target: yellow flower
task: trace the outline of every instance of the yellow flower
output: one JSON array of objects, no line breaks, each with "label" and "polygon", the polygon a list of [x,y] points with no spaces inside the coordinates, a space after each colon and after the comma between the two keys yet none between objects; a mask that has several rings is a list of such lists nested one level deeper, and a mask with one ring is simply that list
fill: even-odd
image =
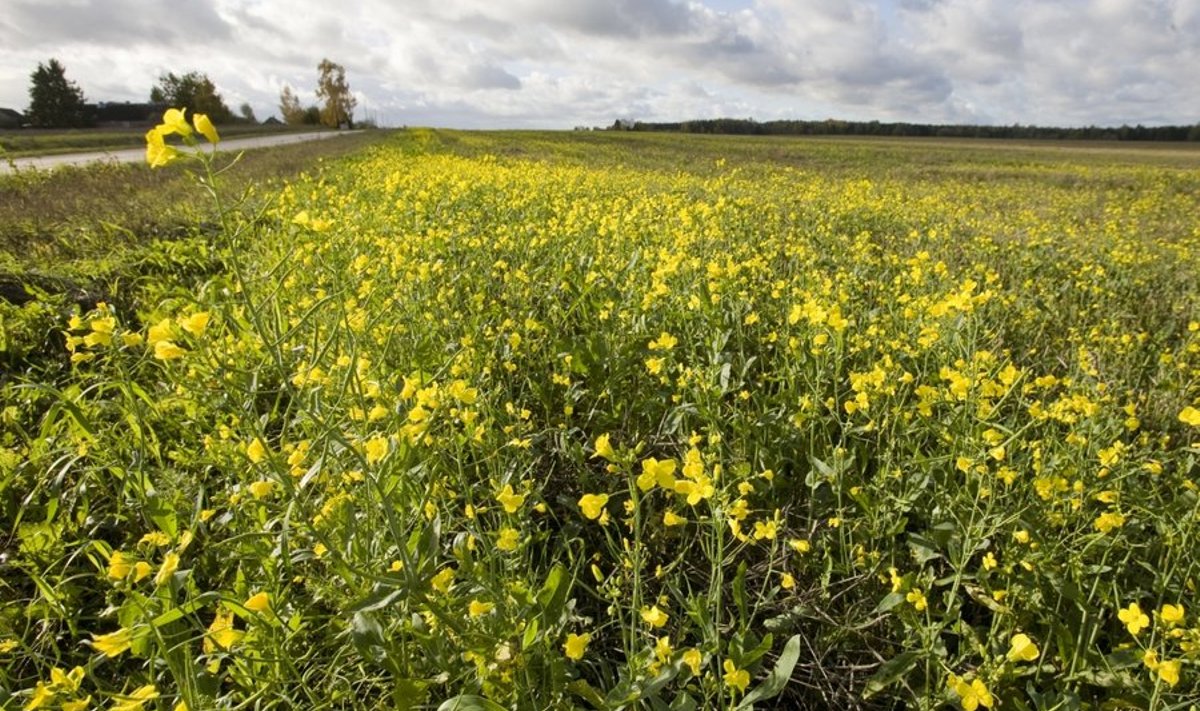
[{"label": "yellow flower", "polygon": [[134,562],[130,558],[120,551],[116,551],[109,557],[109,564],[107,574],[109,578],[116,580],[125,579],[132,571]]},{"label": "yellow flower", "polygon": [[656,605],[651,607],[643,607],[640,613],[643,620],[653,628],[661,628],[666,624],[670,616]]},{"label": "yellow flower", "polygon": [[610,461],[614,459],[616,455],[610,441],[610,436],[607,434],[602,434],[596,438],[594,446],[595,452],[592,457],[600,457]]},{"label": "yellow flower", "polygon": [[494,603],[478,601],[479,600],[472,599],[468,606],[468,610],[469,616],[473,618],[485,615],[491,611],[494,607]]},{"label": "yellow flower", "polygon": [[585,633],[581,635],[569,633],[563,645],[565,656],[574,661],[578,661],[583,657],[591,637],[590,633]]},{"label": "yellow flower", "polygon": [[725,672],[723,676],[724,682],[727,686],[737,689],[739,692],[744,693],[749,684],[750,680],[749,671],[742,669],[738,669],[732,660],[726,659],[723,663],[723,668]]},{"label": "yellow flower", "polygon": [[642,472],[638,477],[636,481],[637,486],[643,491],[647,491],[657,485],[669,491],[675,489],[675,480],[673,476],[677,463],[672,459],[661,461],[654,458],[647,458],[641,462]]},{"label": "yellow flower", "polygon": [[755,522],[753,536],[755,540],[773,540],[777,534],[777,526],[776,522],[772,520]]},{"label": "yellow flower", "polygon": [[497,549],[507,552],[510,552],[517,549],[520,539],[519,532],[515,529],[509,527],[501,530],[498,535],[496,545]]},{"label": "yellow flower", "polygon": [[181,317],[178,321],[179,325],[186,331],[196,337],[202,336],[206,329],[210,321],[210,314],[207,312],[199,312],[186,317]]},{"label": "yellow flower", "polygon": [[260,500],[268,496],[273,490],[276,482],[268,480],[260,480],[252,483],[248,487],[251,494],[254,498]]},{"label": "yellow flower", "polygon": [[948,678],[948,687],[960,697],[960,703],[965,711],[975,711],[980,705],[990,709],[993,705],[994,700],[990,692],[981,680],[977,678],[969,682],[953,674]]},{"label": "yellow flower", "polygon": [[117,696],[118,702],[111,709],[111,711],[141,711],[145,703],[159,697],[159,693],[154,685],[146,685],[137,689],[127,696]]},{"label": "yellow flower", "polygon": [[169,340],[173,337],[174,331],[173,325],[170,319],[164,319],[159,322],[148,329],[147,340],[151,346],[161,341]]},{"label": "yellow flower", "polygon": [[433,576],[430,582],[432,587],[437,591],[444,594],[448,592],[455,578],[455,569],[446,567]]},{"label": "yellow flower", "polygon": [[1118,617],[1121,622],[1125,624],[1130,634],[1136,636],[1144,628],[1149,625],[1150,621],[1148,617],[1143,613],[1138,604],[1135,602],[1130,604],[1127,608],[1121,609],[1118,613]]},{"label": "yellow flower", "polygon": [[389,440],[385,437],[376,437],[367,441],[364,447],[366,460],[368,464],[373,464],[382,460],[387,454],[389,450]]},{"label": "yellow flower", "polygon": [[982,561],[982,565],[984,569],[989,571],[996,568],[998,564],[993,552],[989,551],[984,557]]},{"label": "yellow flower", "polygon": [[927,601],[922,591],[917,589],[913,589],[907,593],[906,600],[913,605],[914,609],[919,612],[924,611],[927,607]]},{"label": "yellow flower", "polygon": [[187,350],[179,346],[172,341],[168,340],[164,340],[154,343],[154,358],[161,360],[172,360],[183,356],[187,354]]},{"label": "yellow flower", "polygon": [[811,543],[805,539],[790,539],[787,544],[796,552],[802,554],[809,552],[811,549]]},{"label": "yellow flower", "polygon": [[121,628],[114,632],[94,637],[91,643],[94,649],[109,657],[114,657],[129,649],[134,638],[133,630],[125,628]]},{"label": "yellow flower", "polygon": [[594,520],[600,517],[609,499],[608,494],[584,494],[578,502],[579,507],[588,519]]},{"label": "yellow flower", "polygon": [[682,657],[683,663],[688,666],[693,676],[697,678],[700,674],[703,655],[697,648],[691,648],[683,652]]},{"label": "yellow flower", "polygon": [[1093,522],[1094,527],[1100,532],[1106,534],[1117,528],[1122,527],[1126,519],[1122,514],[1114,512],[1106,512],[1099,515]]},{"label": "yellow flower", "polygon": [[673,648],[671,644],[669,635],[665,635],[657,638],[654,651],[657,660],[661,663],[667,662],[673,652]]},{"label": "yellow flower", "polygon": [[1181,422],[1194,427],[1200,427],[1200,410],[1195,407],[1190,406],[1186,407],[1180,412],[1178,417]]},{"label": "yellow flower", "polygon": [[671,527],[683,525],[687,523],[687,519],[674,513],[674,512],[668,510],[664,512],[663,522],[665,526]]},{"label": "yellow flower", "polygon": [[1181,664],[1179,660],[1172,660],[1159,663],[1154,670],[1160,680],[1166,683],[1169,687],[1173,687],[1177,684],[1179,680]]},{"label": "yellow flower", "polygon": [[206,114],[194,114],[193,121],[196,131],[203,135],[210,144],[217,144],[220,138],[214,126]]},{"label": "yellow flower", "polygon": [[185,115],[186,108],[182,109],[171,108],[165,111],[159,128],[163,129],[164,136],[175,133],[185,137],[192,135],[192,128],[187,121]]},{"label": "yellow flower", "polygon": [[39,681],[36,686],[34,692],[24,708],[24,711],[31,711],[37,709],[46,708],[52,703],[56,693],[52,688],[43,682]]},{"label": "yellow flower", "polygon": [[1008,660],[1013,662],[1024,661],[1033,661],[1037,659],[1040,653],[1035,643],[1026,635],[1022,633],[1018,633],[1012,637],[1010,644],[1010,649],[1007,655]]},{"label": "yellow flower", "polygon": [[131,578],[134,583],[138,582],[148,576],[153,569],[151,565],[144,561],[138,561],[133,567],[133,572]]},{"label": "yellow flower", "polygon": [[795,588],[795,580],[793,576],[789,573],[782,573],[781,580],[780,584],[782,588],[790,590]]},{"label": "yellow flower", "polygon": [[91,704],[91,695],[81,699],[77,699],[69,702],[64,702],[61,707],[61,711],[86,711]]},{"label": "yellow flower", "polygon": [[1173,627],[1183,622],[1185,615],[1184,607],[1180,605],[1164,604],[1159,612],[1159,616],[1160,620],[1169,626]]},{"label": "yellow flower", "polygon": [[168,582],[177,569],[180,561],[178,554],[172,551],[165,554],[164,558],[159,570],[154,579],[155,586],[162,586]]},{"label": "yellow flower", "polygon": [[516,513],[525,502],[526,496],[522,494],[515,494],[512,485],[505,485],[504,489],[496,495],[497,502],[501,503],[506,512],[510,514]]},{"label": "yellow flower", "polygon": [[271,610],[271,605],[269,595],[265,592],[258,592],[247,599],[244,603],[244,607],[249,610],[258,613],[265,613]]},{"label": "yellow flower", "polygon": [[[212,622],[207,630],[208,636],[205,641],[205,648],[213,645],[223,650],[228,650],[241,641],[245,634],[243,631],[234,629],[234,617],[232,611],[218,609]],[[212,650],[206,648],[206,652]]]},{"label": "yellow flower", "polygon": [[66,691],[72,693],[78,691],[85,674],[84,668],[76,666],[69,673],[64,671],[60,668],[56,667],[51,670],[51,685],[59,691]]},{"label": "yellow flower", "polygon": [[265,460],[268,456],[268,452],[261,438],[256,438],[246,447],[246,454],[252,463],[257,464]]},{"label": "yellow flower", "polygon": [[146,145],[146,160],[149,166],[153,168],[164,167],[174,161],[179,157],[178,149],[165,144],[163,131],[161,126],[150,129],[145,135]]}]

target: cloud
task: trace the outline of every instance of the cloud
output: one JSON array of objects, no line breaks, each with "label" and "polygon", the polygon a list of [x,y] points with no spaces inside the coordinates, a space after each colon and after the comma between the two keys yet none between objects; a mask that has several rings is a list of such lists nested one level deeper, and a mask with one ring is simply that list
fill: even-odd
[{"label": "cloud", "polygon": [[91,100],[143,100],[159,74],[196,69],[208,73],[231,106],[249,101],[261,118],[277,112],[278,90],[288,83],[311,103],[318,62],[325,56],[344,64],[361,110],[388,124],[563,127],[611,123],[615,117],[673,120],[724,115],[761,118],[825,118],[1051,124],[1190,123],[1200,120],[1200,98],[1189,69],[1200,64],[1200,4],[1192,0],[548,0],[410,0],[402,4],[376,0],[334,4],[303,0],[195,0],[182,4],[144,3],[137,0],[66,0],[52,5],[30,0],[9,0],[0,22],[0,106],[25,107],[29,75],[39,61],[58,56]]}]

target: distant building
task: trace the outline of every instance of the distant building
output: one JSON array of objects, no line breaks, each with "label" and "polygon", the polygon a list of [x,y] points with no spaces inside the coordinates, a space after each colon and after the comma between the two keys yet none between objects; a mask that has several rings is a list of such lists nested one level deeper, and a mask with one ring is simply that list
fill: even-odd
[{"label": "distant building", "polygon": [[271,116],[264,120],[261,125],[266,126],[280,126],[284,123],[274,116]]},{"label": "distant building", "polygon": [[93,118],[94,125],[98,127],[117,128],[150,127],[157,123],[168,106],[160,103],[101,102],[87,105],[86,109]]},{"label": "distant building", "polygon": [[6,108],[0,108],[0,129],[13,129],[20,128],[26,121],[25,117],[20,113],[14,110]]}]

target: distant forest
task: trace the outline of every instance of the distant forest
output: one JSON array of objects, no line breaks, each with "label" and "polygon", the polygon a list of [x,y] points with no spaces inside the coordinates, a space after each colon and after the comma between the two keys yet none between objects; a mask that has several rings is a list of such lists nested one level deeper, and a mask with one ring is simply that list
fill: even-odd
[{"label": "distant forest", "polygon": [[1200,141],[1200,123],[1193,126],[1141,126],[1060,128],[1018,125],[1002,126],[980,125],[952,125],[825,120],[821,121],[787,120],[760,122],[750,119],[723,118],[664,123],[616,121],[609,130],[622,130],[747,135],[818,135],[885,136],[1012,139],[1098,140],[1103,141]]}]

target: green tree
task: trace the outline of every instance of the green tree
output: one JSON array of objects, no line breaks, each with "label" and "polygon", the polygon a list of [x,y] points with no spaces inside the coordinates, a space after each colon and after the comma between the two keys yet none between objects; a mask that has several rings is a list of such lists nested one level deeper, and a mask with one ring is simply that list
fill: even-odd
[{"label": "green tree", "polygon": [[281,91],[279,108],[284,122],[290,125],[299,125],[304,123],[304,118],[305,110],[301,105],[297,96],[290,86],[285,85]]},{"label": "green tree", "polygon": [[160,76],[158,84],[151,89],[150,100],[157,103],[165,103],[174,108],[187,108],[191,114],[206,114],[213,123],[228,123],[233,117],[233,113],[224,102],[212,81],[204,74],[197,71],[192,71],[180,76],[170,73]]},{"label": "green tree", "polygon": [[31,74],[30,106],[27,112],[28,119],[34,126],[59,128],[84,126],[88,124],[88,116],[85,109],[83,92],[76,84],[65,77],[65,67],[52,57],[46,64],[39,63],[37,69]]},{"label": "green tree", "polygon": [[328,126],[337,127],[343,124],[351,127],[353,112],[357,101],[350,91],[343,66],[325,58],[318,66],[319,74],[317,97],[325,101],[320,110],[321,123]]}]

